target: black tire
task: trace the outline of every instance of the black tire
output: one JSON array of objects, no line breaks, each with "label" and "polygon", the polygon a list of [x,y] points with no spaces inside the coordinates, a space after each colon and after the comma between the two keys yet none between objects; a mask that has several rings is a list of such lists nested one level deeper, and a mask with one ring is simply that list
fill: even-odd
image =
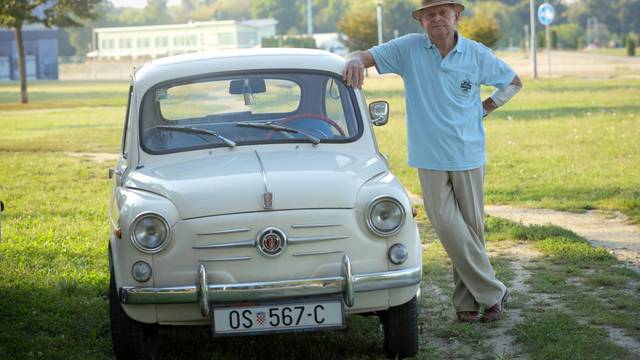
[{"label": "black tire", "polygon": [[388,358],[403,358],[415,356],[419,349],[419,324],[418,320],[419,306],[416,296],[406,303],[395,307],[392,307],[380,314],[380,318],[384,329],[384,349],[385,353]]},{"label": "black tire", "polygon": [[112,342],[115,358],[119,360],[148,360],[155,359],[157,354],[157,345],[158,329],[157,325],[144,324],[136,321],[128,317],[122,308],[115,283],[113,268],[110,266],[109,306]]}]

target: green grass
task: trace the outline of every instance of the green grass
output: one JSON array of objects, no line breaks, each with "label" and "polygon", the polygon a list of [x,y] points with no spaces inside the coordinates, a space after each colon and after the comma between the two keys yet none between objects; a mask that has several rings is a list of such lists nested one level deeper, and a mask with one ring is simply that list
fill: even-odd
[{"label": "green grass", "polygon": [[524,322],[516,326],[513,333],[518,341],[524,344],[531,354],[531,359],[565,360],[578,359],[632,359],[631,355],[624,349],[609,342],[606,331],[586,325],[580,325],[572,316],[556,311],[528,313]]},{"label": "green grass", "polygon": [[0,82],[0,111],[13,111],[34,110],[38,109],[47,110],[58,108],[94,107],[109,106],[122,107],[126,106],[128,87],[128,83],[118,82],[94,82],[72,81],[33,81],[28,83],[29,104],[20,104],[20,97],[19,84],[15,82]]},{"label": "green grass", "polygon": [[[0,248],[0,359],[39,358],[104,359],[112,357],[107,307],[107,208],[110,185],[105,173],[111,162],[97,163],[84,159],[68,157],[63,152],[117,152],[121,139],[128,84],[107,82],[38,82],[30,84],[31,104],[19,105],[16,83],[0,84],[0,197],[8,207],[2,216],[3,236]],[[637,223],[640,218],[640,144],[640,121],[637,100],[640,96],[640,80],[589,81],[565,79],[558,81],[529,81],[518,98],[487,121],[490,160],[486,182],[488,201],[581,211],[589,208],[618,209],[631,216]],[[531,311],[513,333],[532,359],[562,358],[624,358],[628,354],[609,342],[596,325],[614,326],[640,341],[640,275],[619,265],[608,252],[590,247],[586,241],[568,230],[551,226],[526,226],[495,218],[486,218],[486,228],[489,247],[520,240],[540,251],[544,257],[526,266],[532,275],[528,282],[534,291],[559,295],[567,313],[550,311],[528,302],[527,294],[517,294],[515,308]],[[189,330],[169,329],[162,332],[161,352],[165,358],[257,358],[286,353],[292,357],[370,359],[381,358],[381,335],[377,318],[352,317],[348,331],[211,340],[208,327]],[[453,290],[451,264],[421,208],[418,220],[423,239],[429,244],[424,254],[424,284],[439,288],[443,297],[423,292],[423,311],[421,315],[422,349],[418,358],[440,359],[461,358],[504,358],[482,340],[497,326],[490,324],[463,325],[455,322],[450,297]],[[366,83],[367,99],[389,98],[394,116],[390,124],[376,130],[382,152],[389,153],[392,170],[413,193],[420,193],[416,172],[406,166],[404,107],[399,79],[392,77]],[[497,256],[491,258],[499,278],[511,287],[515,278],[512,259]],[[570,354],[554,358],[563,347]]]}]

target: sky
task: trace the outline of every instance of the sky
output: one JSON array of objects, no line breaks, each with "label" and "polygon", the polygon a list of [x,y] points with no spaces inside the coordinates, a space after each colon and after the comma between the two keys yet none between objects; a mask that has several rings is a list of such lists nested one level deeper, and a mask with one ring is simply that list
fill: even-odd
[{"label": "sky", "polygon": [[[112,3],[117,7],[135,7],[140,8],[145,6],[147,2],[147,0],[111,0]],[[180,4],[180,0],[169,0],[168,3],[169,6],[175,5],[179,5]]]}]

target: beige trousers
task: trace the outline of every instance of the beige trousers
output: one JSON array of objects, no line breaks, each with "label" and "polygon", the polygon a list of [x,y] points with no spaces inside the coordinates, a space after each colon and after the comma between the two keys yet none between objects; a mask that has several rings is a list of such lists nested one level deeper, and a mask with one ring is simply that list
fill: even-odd
[{"label": "beige trousers", "polygon": [[419,169],[419,174],[427,215],[452,263],[455,286],[453,297],[453,303],[456,311],[478,311],[479,307],[488,308],[500,302],[506,289],[505,285],[497,279],[485,249],[483,230],[483,217],[484,213],[483,194],[484,167],[463,171],[438,171]]}]

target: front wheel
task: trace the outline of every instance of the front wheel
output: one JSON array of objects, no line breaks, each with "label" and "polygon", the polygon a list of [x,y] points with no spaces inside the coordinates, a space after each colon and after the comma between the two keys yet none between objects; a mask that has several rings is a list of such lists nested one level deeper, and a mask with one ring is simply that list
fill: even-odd
[{"label": "front wheel", "polygon": [[416,296],[408,302],[398,306],[392,307],[385,311],[380,313],[380,317],[384,331],[384,350],[387,357],[400,359],[415,356],[419,348],[419,331],[418,314],[419,306]]},{"label": "front wheel", "polygon": [[122,308],[115,283],[113,268],[110,268],[110,274],[109,297],[109,308],[112,339],[114,354],[116,359],[121,360],[155,359],[157,352],[157,326],[138,322],[128,317]]}]

